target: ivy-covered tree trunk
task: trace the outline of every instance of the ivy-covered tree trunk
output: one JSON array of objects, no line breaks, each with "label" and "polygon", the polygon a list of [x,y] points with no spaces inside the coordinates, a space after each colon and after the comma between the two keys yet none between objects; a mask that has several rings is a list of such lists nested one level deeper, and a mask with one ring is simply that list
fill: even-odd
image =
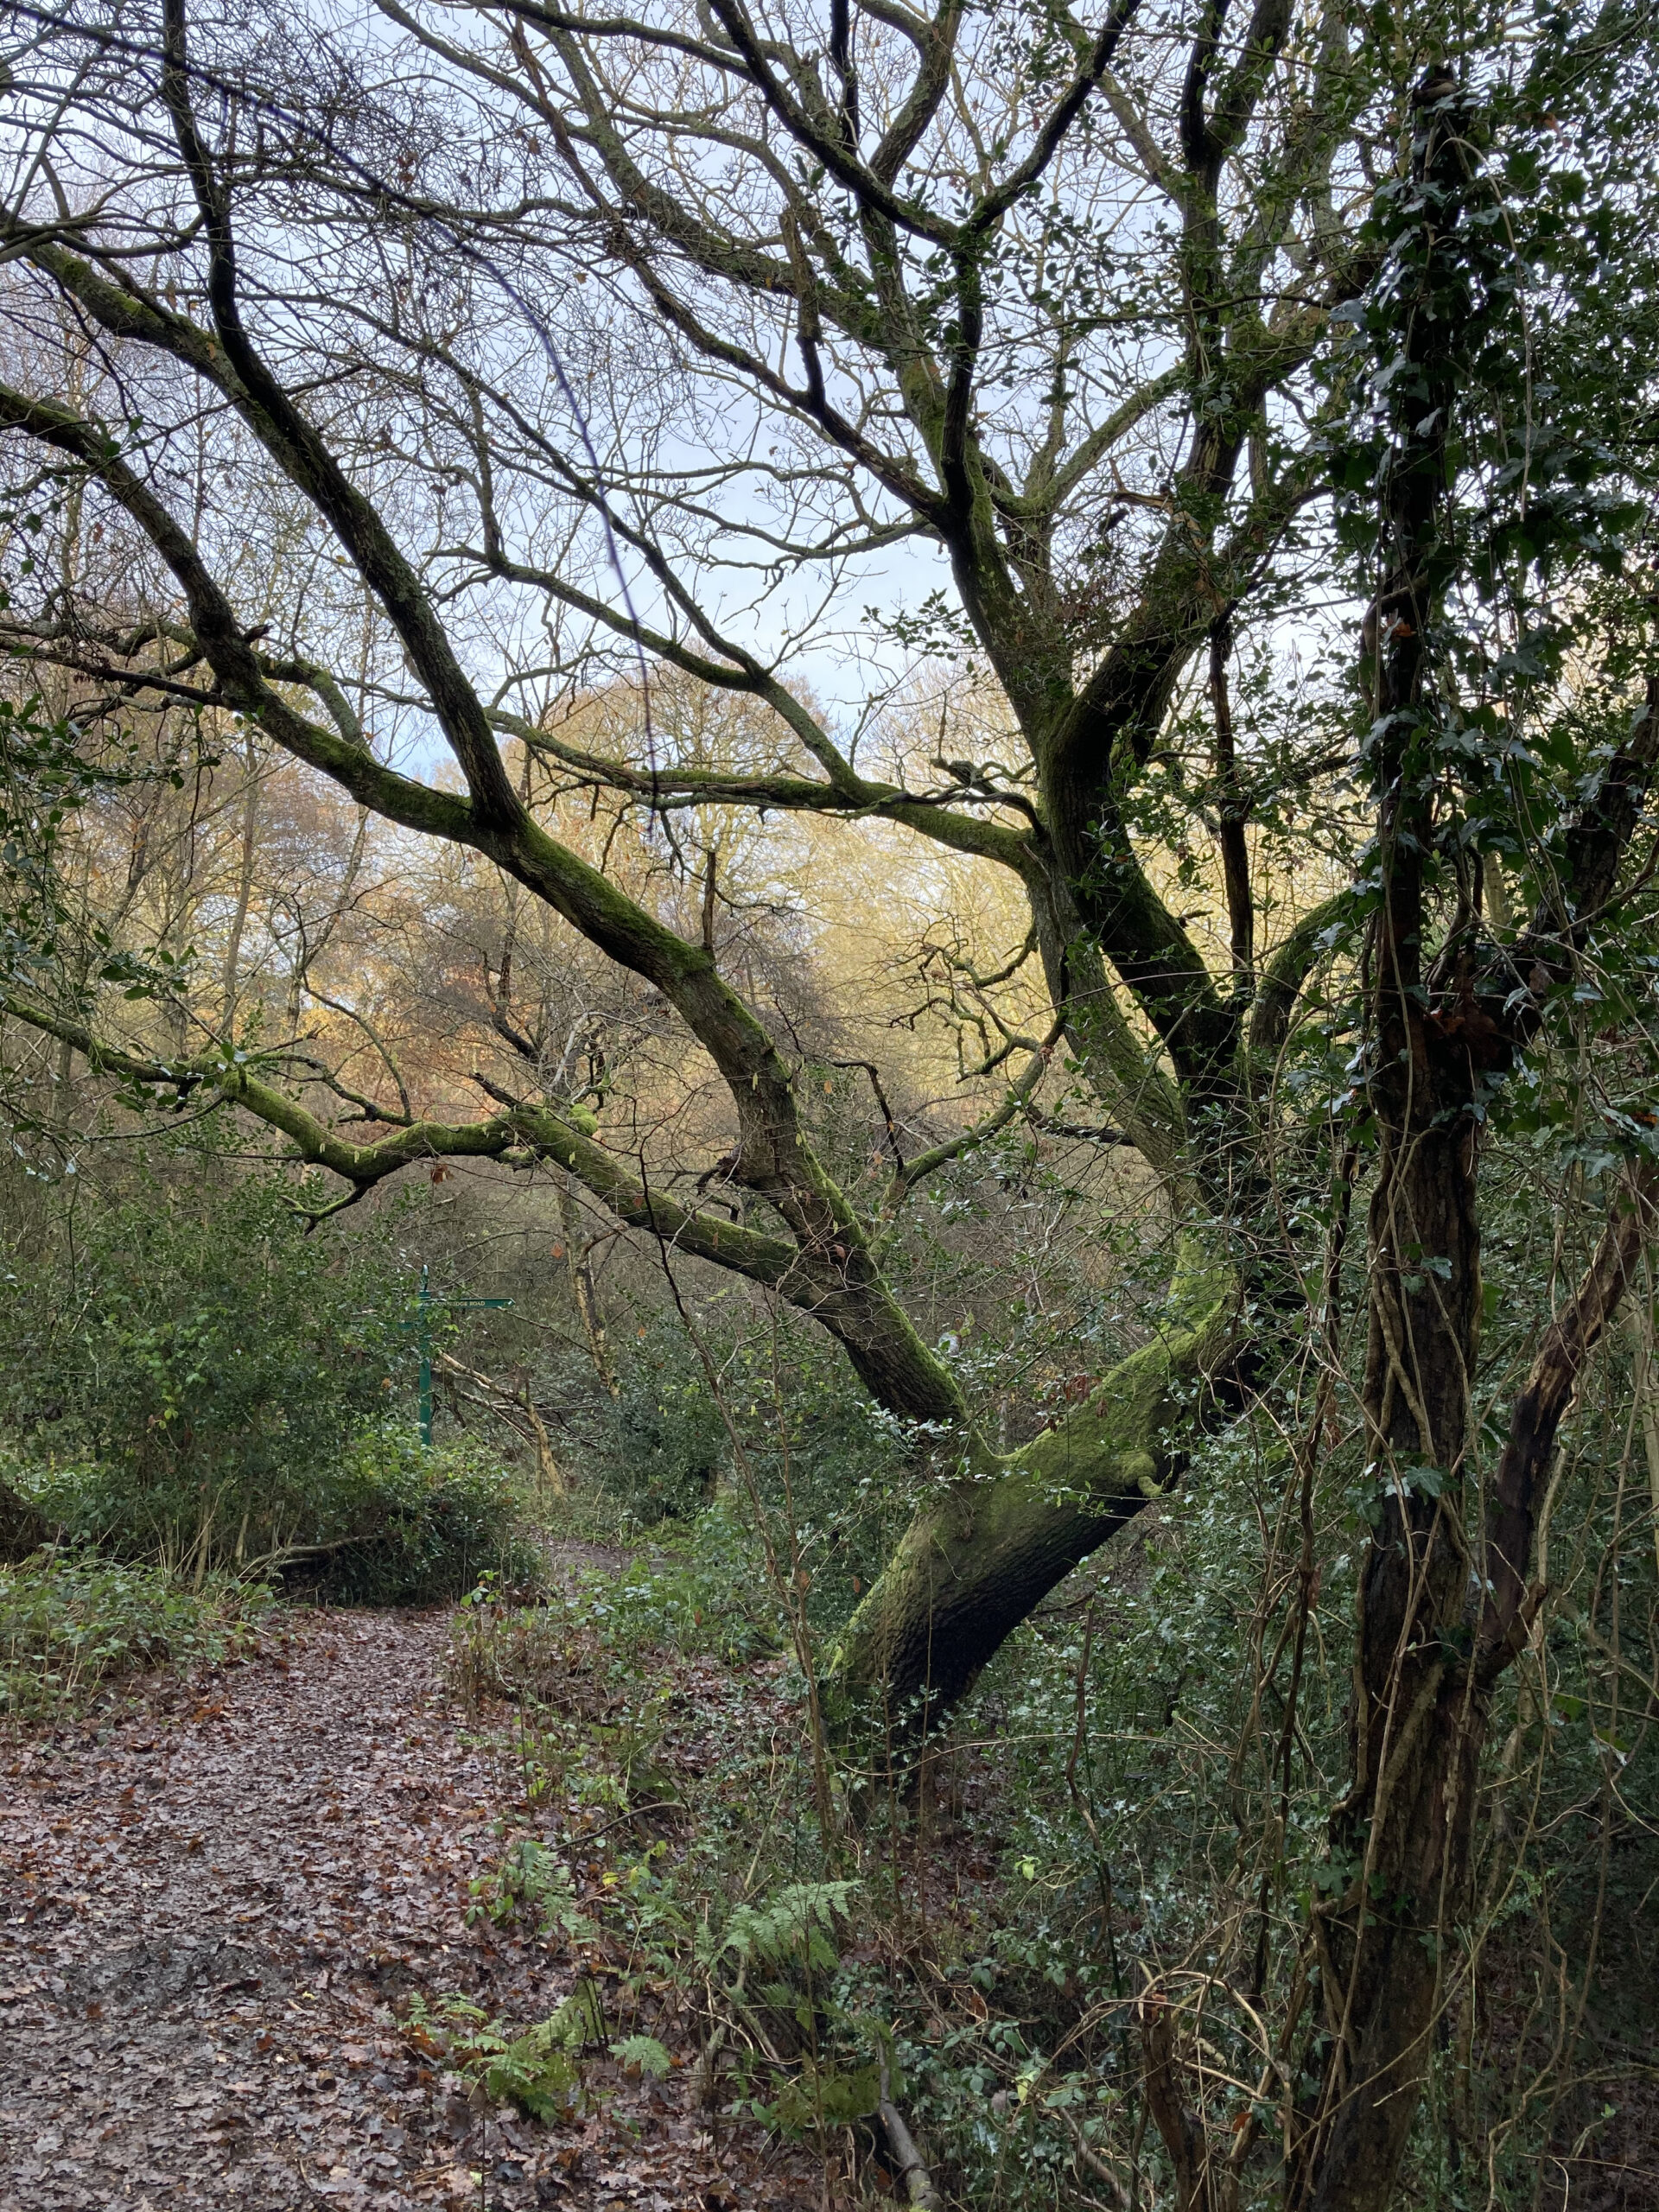
[{"label": "ivy-covered tree trunk", "polygon": [[1376,796],[1376,912],[1364,951],[1371,1016],[1367,1097],[1376,1144],[1368,1247],[1368,1338],[1361,1402],[1376,1522],[1360,1576],[1348,1789],[1331,1821],[1332,1896],[1312,1918],[1321,2018],[1313,2040],[1317,2084],[1293,2149],[1286,2200],[1295,2212],[1382,2212],[1391,2203],[1470,1891],[1479,1776],[1493,1687],[1522,1644],[1541,1594],[1529,1582],[1539,1502],[1560,1425],[1656,1224],[1659,1165],[1641,1142],[1632,1147],[1591,1265],[1545,1333],[1518,1395],[1481,1515],[1471,1464],[1472,1397],[1482,1305],[1478,1177],[1488,1095],[1542,1020],[1541,993],[1571,980],[1592,930],[1613,915],[1619,874],[1659,754],[1659,683],[1556,840],[1554,861],[1529,926],[1509,944],[1495,944],[1482,925],[1479,861],[1464,836],[1470,818],[1503,806],[1502,777],[1488,774],[1456,720],[1444,619],[1448,587],[1465,561],[1451,492],[1459,440],[1477,404],[1502,417],[1514,394],[1471,389],[1516,348],[1492,341],[1511,279],[1496,200],[1481,177],[1470,109],[1450,76],[1432,71],[1414,94],[1413,171],[1393,198],[1394,236],[1370,309],[1382,446],[1378,478],[1382,582],[1366,622],[1375,712],[1362,763]]},{"label": "ivy-covered tree trunk", "polygon": [[1332,1864],[1342,1886],[1314,1921],[1324,2018],[1322,2086],[1301,2151],[1291,2201],[1327,2212],[1373,2212],[1387,2205],[1414,2115],[1437,2006],[1446,1946],[1465,1909],[1486,1694],[1458,1633],[1473,1566],[1465,1520],[1465,1461],[1480,1310],[1476,1068],[1459,1007],[1471,952],[1456,931],[1432,963],[1424,944],[1433,922],[1426,884],[1442,839],[1445,767],[1433,649],[1451,553],[1445,521],[1448,434],[1471,302],[1462,228],[1469,181],[1466,116],[1452,80],[1433,73],[1416,92],[1414,162],[1384,294],[1394,341],[1382,484],[1384,578],[1367,626],[1376,687],[1368,766],[1377,798],[1376,863],[1381,897],[1370,944],[1372,1019],[1369,1097],[1377,1157],[1369,1225],[1369,1323],[1362,1408],[1377,1521],[1362,1570],[1351,1732],[1351,1785],[1332,1822]]}]

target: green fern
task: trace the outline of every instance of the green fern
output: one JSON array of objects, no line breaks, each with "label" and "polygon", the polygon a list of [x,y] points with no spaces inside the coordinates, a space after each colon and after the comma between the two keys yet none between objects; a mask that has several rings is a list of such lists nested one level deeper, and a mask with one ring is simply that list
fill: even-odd
[{"label": "green fern", "polygon": [[611,2052],[626,2069],[634,2070],[657,2080],[665,2079],[673,2065],[671,2055],[661,2042],[649,2035],[635,2034],[612,2044]]},{"label": "green fern", "polygon": [[732,1910],[716,1942],[705,1951],[705,1963],[711,1965],[730,1956],[745,1970],[753,1964],[780,1967],[803,1961],[818,1972],[834,1969],[840,1953],[834,1939],[860,1885],[853,1881],[792,1884],[781,1887],[770,1899],[756,1904],[739,1904]]}]

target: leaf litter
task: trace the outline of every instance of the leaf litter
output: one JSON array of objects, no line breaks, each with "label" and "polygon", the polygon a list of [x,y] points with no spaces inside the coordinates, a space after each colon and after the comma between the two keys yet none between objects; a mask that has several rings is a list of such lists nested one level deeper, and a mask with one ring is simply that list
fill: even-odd
[{"label": "leaf litter", "polygon": [[[283,1611],[246,1660],[182,1682],[158,1675],[55,1733],[15,1738],[0,1761],[0,2212],[136,2212],[429,2207],[628,2206],[637,2212],[713,2212],[816,2204],[819,2186],[802,2157],[751,2126],[715,2126],[698,2101],[695,2050],[668,2011],[611,2057],[583,2058],[582,2098],[545,2125],[448,2065],[444,2042],[410,2024],[434,1993],[456,1993],[485,2016],[527,2030],[621,1967],[589,1923],[536,1927],[479,1915],[515,1815],[512,1778],[446,1690],[451,1615]],[[646,2041],[672,2063],[627,2063]]]}]

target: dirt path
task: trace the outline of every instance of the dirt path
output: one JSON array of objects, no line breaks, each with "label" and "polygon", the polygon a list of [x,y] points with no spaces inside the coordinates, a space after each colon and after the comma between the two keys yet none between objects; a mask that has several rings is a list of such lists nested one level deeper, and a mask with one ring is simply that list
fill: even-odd
[{"label": "dirt path", "polygon": [[474,2101],[404,2043],[389,2005],[399,1992],[462,1990],[502,2017],[527,2023],[548,2014],[571,1986],[572,1961],[531,1938],[480,1937],[464,1924],[467,1885],[500,1851],[493,1827],[505,1783],[446,1706],[440,1674],[448,1618],[336,1614],[291,1615],[256,1659],[189,1686],[158,1681],[105,1723],[0,1753],[0,2212],[140,2212],[140,2208],[277,2212],[304,2207],[613,2205],[658,2212],[809,2202],[748,2145],[713,2147],[678,2072],[660,2088],[626,2080],[604,2060],[587,2118],[548,2129]]}]

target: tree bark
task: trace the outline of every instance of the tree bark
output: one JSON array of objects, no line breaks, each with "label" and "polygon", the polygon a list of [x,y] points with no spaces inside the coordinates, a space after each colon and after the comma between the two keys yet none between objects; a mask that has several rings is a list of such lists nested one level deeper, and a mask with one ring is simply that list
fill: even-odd
[{"label": "tree bark", "polygon": [[922,1722],[962,1694],[1008,1635],[1050,1590],[1122,1525],[1167,1488],[1179,1465],[1179,1434],[1192,1419],[1189,1399],[1226,1357],[1237,1286],[1231,1270],[1189,1241],[1182,1246],[1159,1336],[1117,1366],[1064,1423],[1008,1455],[996,1454],[972,1431],[955,1447],[961,1455],[955,1476],[922,1504],[883,1572],[852,1617],[828,1671],[842,1698],[854,1701],[878,1692],[889,1707]]},{"label": "tree bark", "polygon": [[1460,1655],[1458,1634],[1473,1564],[1462,1520],[1465,1449],[1480,1308],[1476,1069],[1460,1026],[1446,1014],[1470,989],[1456,936],[1432,969],[1426,954],[1426,874],[1439,842],[1440,721],[1432,652],[1445,584],[1443,518],[1449,420],[1459,391],[1458,330],[1470,307],[1460,221],[1468,181],[1466,118],[1452,80],[1433,71],[1414,94],[1414,170],[1396,247],[1398,331],[1383,497],[1385,577],[1366,626],[1376,688],[1368,767],[1377,800],[1377,865],[1382,895],[1370,945],[1372,1028],[1369,1095],[1378,1143],[1368,1254],[1369,1329],[1362,1402],[1376,1519],[1362,1569],[1346,1796],[1332,1816],[1330,1853],[1342,1890],[1313,1916],[1324,2012],[1321,2086],[1293,2164],[1290,2203],[1325,2212],[1379,2212],[1389,2201],[1416,2105],[1441,1984],[1442,1947],[1464,1910],[1486,1690]]}]

